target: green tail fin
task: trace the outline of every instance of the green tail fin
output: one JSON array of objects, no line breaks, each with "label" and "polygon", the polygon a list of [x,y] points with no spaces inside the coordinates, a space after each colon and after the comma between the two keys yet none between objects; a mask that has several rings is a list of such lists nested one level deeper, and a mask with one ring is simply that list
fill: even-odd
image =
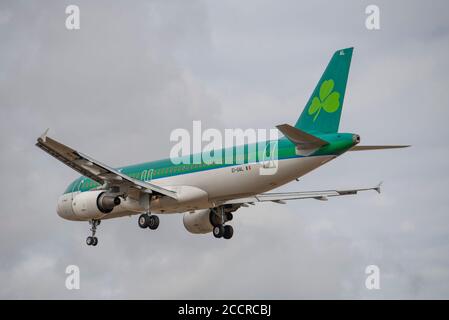
[{"label": "green tail fin", "polygon": [[338,131],[341,114],[349,70],[353,51],[353,48],[346,48],[335,52],[305,107],[295,126],[296,127],[307,132],[328,133],[334,133]]}]

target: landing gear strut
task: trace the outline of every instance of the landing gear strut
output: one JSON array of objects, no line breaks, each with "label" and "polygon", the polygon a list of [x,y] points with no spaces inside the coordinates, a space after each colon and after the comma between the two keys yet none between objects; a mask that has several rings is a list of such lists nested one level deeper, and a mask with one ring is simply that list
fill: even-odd
[{"label": "landing gear strut", "polygon": [[97,226],[100,225],[101,220],[98,220],[94,219],[88,222],[91,226],[91,229],[92,235],[87,237],[86,242],[87,245],[90,246],[96,246],[98,243],[98,239],[99,238],[95,237],[96,231]]},{"label": "landing gear strut", "polygon": [[225,225],[226,221],[230,221],[234,218],[231,212],[225,212],[224,207],[219,207],[215,209],[215,214],[217,219],[213,219],[216,223],[214,226],[213,230],[213,234],[215,238],[218,238],[231,239],[233,235],[233,227],[230,225]]},{"label": "landing gear strut", "polygon": [[147,227],[152,230],[154,230],[158,228],[159,224],[159,217],[155,215],[145,214],[143,214],[139,216],[138,223],[139,227],[143,228],[147,228]]}]

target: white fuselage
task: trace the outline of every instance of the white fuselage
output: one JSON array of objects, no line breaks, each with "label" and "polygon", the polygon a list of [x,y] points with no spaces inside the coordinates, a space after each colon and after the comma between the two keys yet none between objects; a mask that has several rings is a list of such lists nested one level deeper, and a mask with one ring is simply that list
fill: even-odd
[{"label": "white fuselage", "polygon": [[[150,211],[156,213],[179,213],[201,209],[211,208],[216,206],[215,202],[256,195],[276,188],[304,175],[336,157],[332,154],[322,156],[300,157],[279,160],[276,167],[263,168],[262,162],[224,167],[151,180],[152,184],[159,185],[185,196],[185,200],[176,201],[165,197],[160,200],[154,200],[150,202]],[[107,219],[129,215],[138,214],[149,210],[147,203],[141,199],[133,199],[130,197],[114,208],[112,212],[104,215],[101,219]],[[68,219],[60,213],[60,206],[69,205],[78,192],[67,193],[61,196],[58,201],[58,214],[62,217]],[[89,220],[82,217],[69,220]]]}]

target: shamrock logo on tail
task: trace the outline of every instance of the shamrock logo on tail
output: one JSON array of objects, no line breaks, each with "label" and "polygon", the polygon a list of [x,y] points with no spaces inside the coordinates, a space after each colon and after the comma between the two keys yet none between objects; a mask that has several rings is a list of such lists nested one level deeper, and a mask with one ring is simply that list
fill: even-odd
[{"label": "shamrock logo on tail", "polygon": [[308,114],[311,115],[315,114],[313,121],[314,123],[322,109],[328,113],[332,113],[338,110],[340,106],[339,100],[340,95],[337,91],[332,92],[334,88],[334,81],[331,79],[326,80],[321,84],[319,92],[319,97],[314,97],[310,106],[308,110]]}]

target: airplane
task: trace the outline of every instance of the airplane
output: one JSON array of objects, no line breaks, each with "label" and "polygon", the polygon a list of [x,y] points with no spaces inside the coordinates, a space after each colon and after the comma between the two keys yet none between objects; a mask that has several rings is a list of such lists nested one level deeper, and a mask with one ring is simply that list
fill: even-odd
[{"label": "airplane", "polygon": [[[275,127],[285,136],[264,142],[265,150],[258,141],[255,146],[248,143],[241,149],[232,149],[235,153],[231,159],[224,159],[225,149],[216,150],[223,155],[223,160],[211,163],[202,160],[198,163],[189,162],[177,164],[171,158],[117,168],[113,168],[96,160],[49,137],[48,130],[37,139],[36,146],[83,175],[68,185],[57,201],[57,215],[69,221],[89,221],[91,234],[85,241],[88,246],[97,246],[96,229],[102,220],[139,214],[138,225],[144,229],[156,230],[159,225],[159,214],[182,213],[185,229],[194,234],[212,233],[215,238],[231,239],[235,230],[229,223],[233,218],[233,213],[240,208],[264,202],[284,203],[289,200],[309,199],[324,200],[333,197],[356,194],[362,191],[374,190],[380,193],[380,184],[373,187],[352,189],[269,193],[274,189],[299,178],[349,151],[377,150],[409,147],[409,145],[375,145],[359,146],[360,135],[352,133],[344,133],[338,131],[353,49],[353,47],[336,50],[295,125],[282,124]],[[269,163],[274,163],[270,157],[271,146],[276,146],[276,169],[273,174],[259,174]],[[249,150],[256,150],[256,156],[252,157]],[[192,160],[195,155],[190,155],[187,160]]]}]

